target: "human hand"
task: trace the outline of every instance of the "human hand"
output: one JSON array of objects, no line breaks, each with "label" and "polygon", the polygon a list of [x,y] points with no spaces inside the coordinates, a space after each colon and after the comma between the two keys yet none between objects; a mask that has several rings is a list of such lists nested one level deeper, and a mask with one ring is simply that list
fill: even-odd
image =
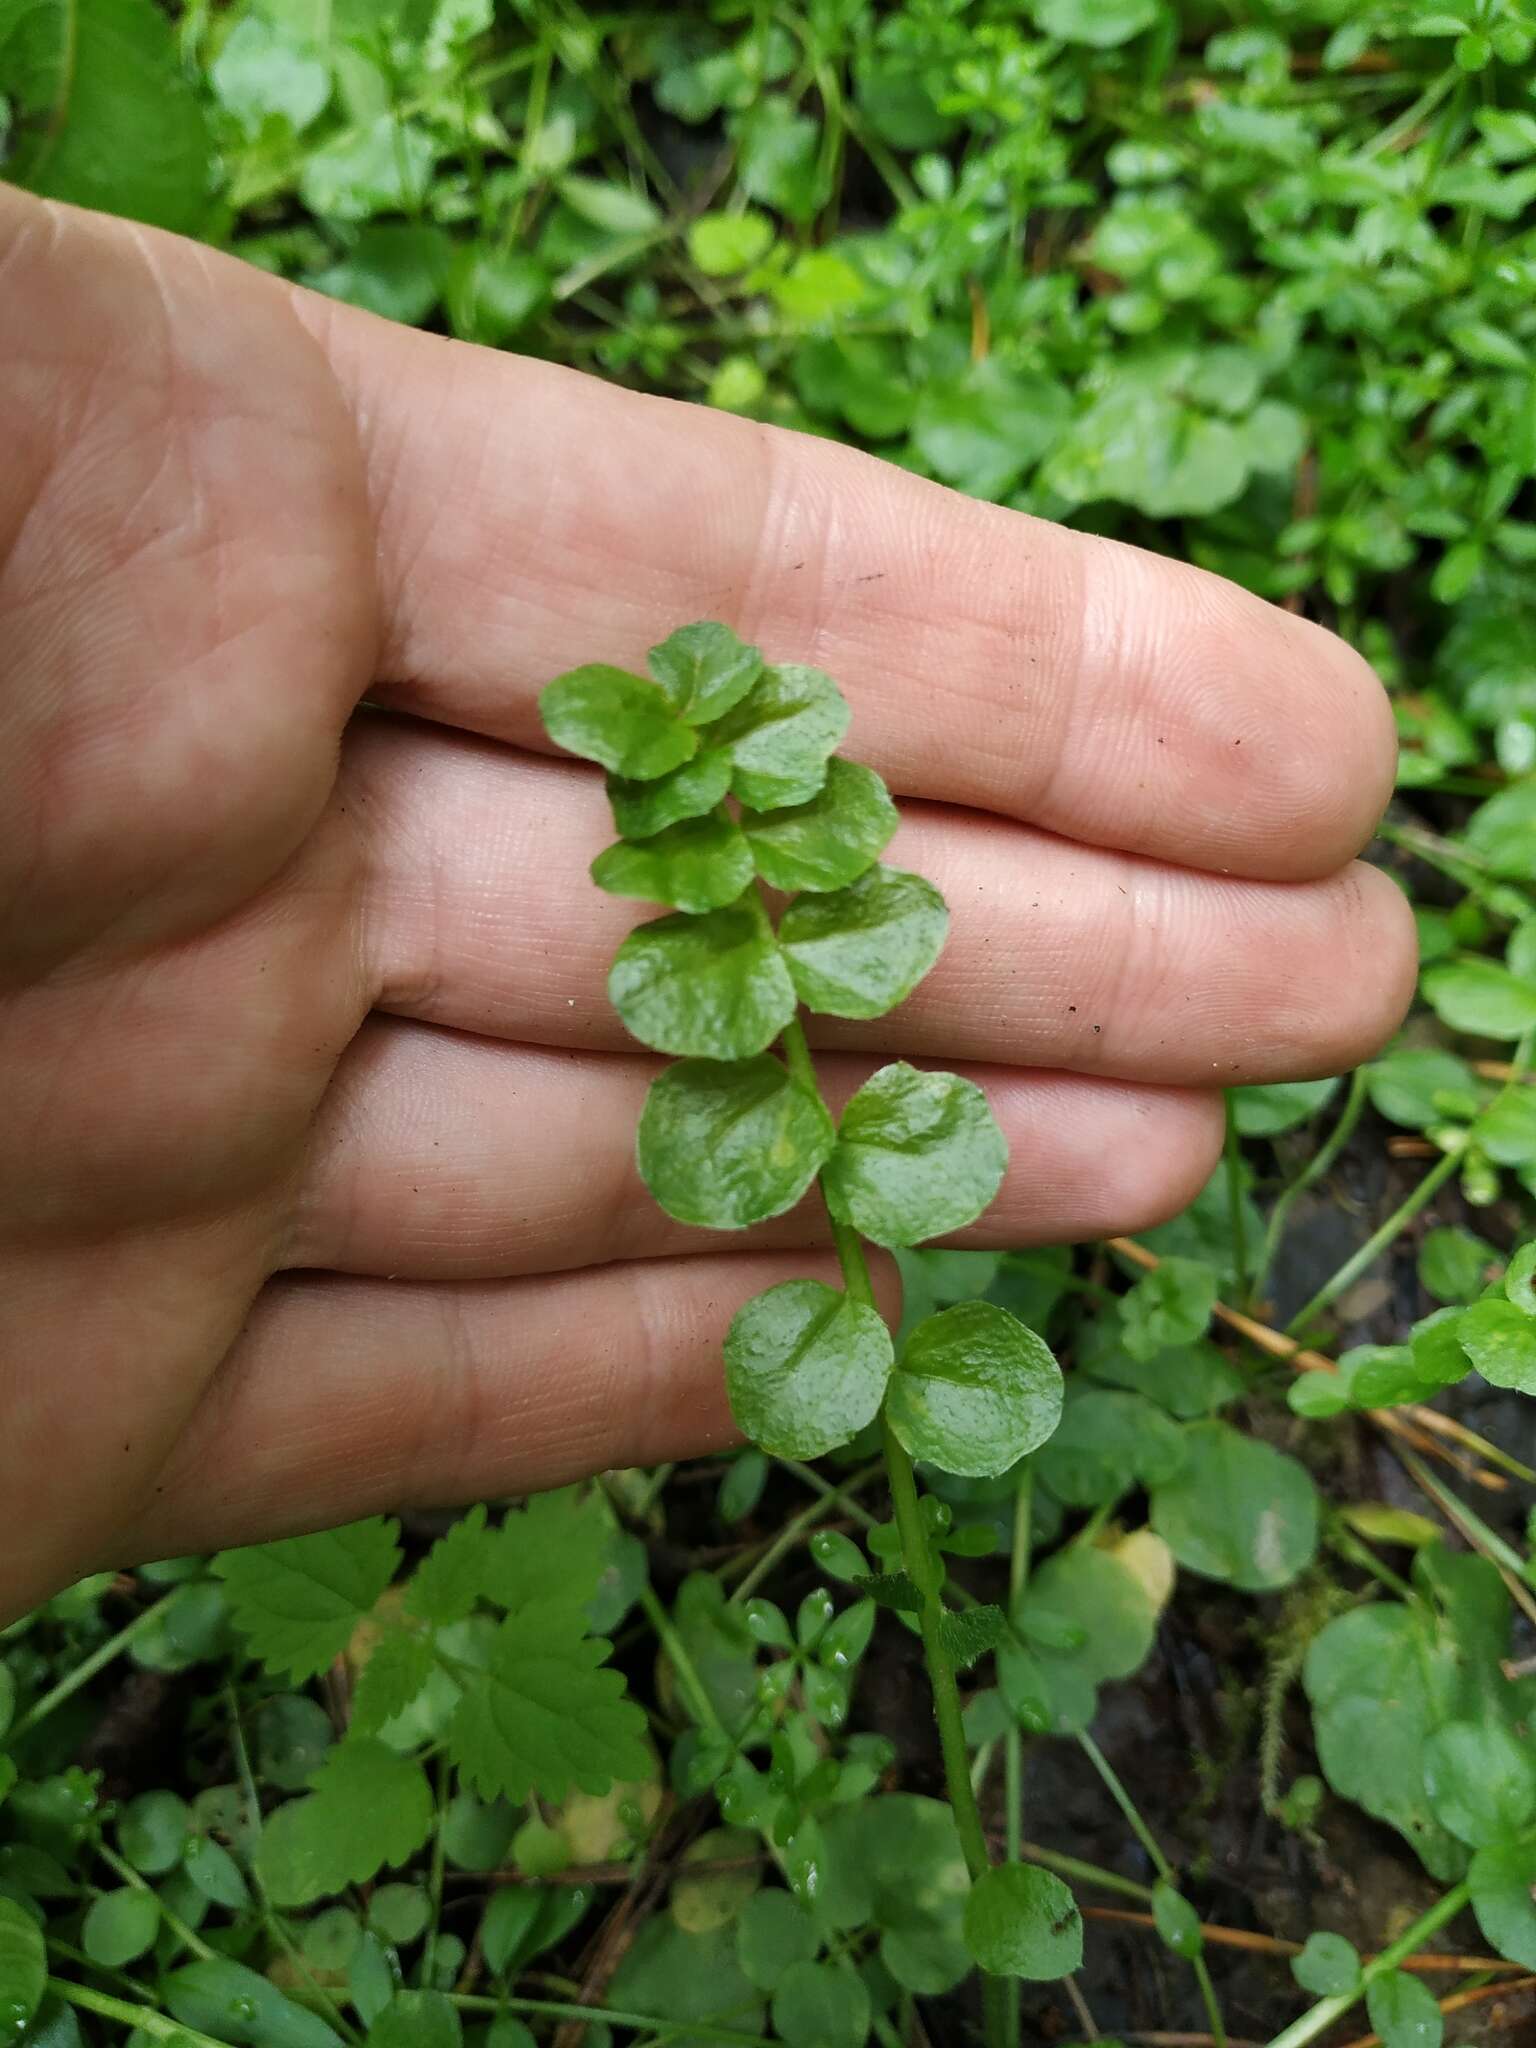
[{"label": "human hand", "polygon": [[909,801],[891,857],[938,882],[955,919],[940,967],[893,1017],[824,1031],[850,1089],[879,1053],[952,1064],[982,1080],[1013,1147],[1009,1180],[968,1243],[1025,1244],[1139,1229],[1187,1203],[1219,1155],[1222,1085],[1336,1072],[1370,1052],[1398,1020],[1414,981],[1413,923],[1395,885],[1349,859],[1368,838],[1392,782],[1392,719],[1375,678],[1341,642],[1202,572],[973,502],[846,449],[395,328],[173,238],[0,191],[0,1059],[8,1108],[0,1143],[0,1620],[89,1568],[332,1523],[383,1507],[515,1492],[727,1442],[719,1340],[741,1300],[826,1260],[814,1204],[733,1242],[675,1225],[651,1203],[632,1164],[635,1116],[657,1063],[627,1041],[603,994],[607,960],[635,912],[587,885],[584,864],[611,834],[599,775],[547,753],[534,705],[542,682],[581,660],[641,665],[645,648],[683,620],[718,615],[777,658],[826,667],[854,706],[849,746]]}]

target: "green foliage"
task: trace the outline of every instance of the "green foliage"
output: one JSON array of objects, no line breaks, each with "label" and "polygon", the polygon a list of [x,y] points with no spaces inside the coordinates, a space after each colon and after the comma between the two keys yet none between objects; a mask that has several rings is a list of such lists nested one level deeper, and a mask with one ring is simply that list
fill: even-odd
[{"label": "green foliage", "polygon": [[1439,2048],[1443,2037],[1443,2016],[1432,1990],[1421,1980],[1403,1971],[1392,1971],[1374,1979],[1367,1988],[1367,2011],[1372,2026],[1381,2038],[1383,2048]]},{"label": "green foliage", "polygon": [[961,1303],[926,1320],[909,1335],[892,1381],[888,1404],[890,1425],[910,1454],[958,1475],[987,1477],[1005,1470],[1051,1435],[1062,1410],[1062,1383],[1059,1369],[1043,1340],[1007,1312],[987,1302]]},{"label": "green foliage", "polygon": [[400,1558],[395,1524],[378,1517],[341,1529],[218,1554],[213,1567],[225,1581],[234,1618],[255,1654],[274,1672],[298,1681],[314,1677],[341,1655],[357,1626],[368,1614],[395,1574]]},{"label": "green foliage", "polygon": [[48,1971],[43,1929],[28,1910],[14,1899],[0,1894],[0,2013],[13,2036],[24,2029],[41,2003],[46,1986]]},{"label": "green foliage", "polygon": [[799,895],[785,913],[779,930],[783,954],[799,1001],[813,1011],[854,1020],[880,1017],[905,999],[936,962],[948,929],[948,914],[940,893],[922,878],[876,864],[849,886],[829,893]]},{"label": "green foliage", "polygon": [[852,1098],[839,1121],[836,1148],[823,1180],[830,1212],[881,1246],[901,1246],[958,1230],[975,1220],[997,1195],[1007,1164],[1007,1145],[979,1087],[952,1074],[921,1073],[902,1062],[879,1070]]},{"label": "green foliage", "polygon": [[1190,1424],[1184,1434],[1184,1460],[1177,1473],[1153,1489],[1151,1526],[1167,1543],[1178,1561],[1190,1569],[1248,1591],[1266,1591],[1289,1584],[1312,1560],[1317,1546],[1318,1505],[1315,1487],[1305,1468],[1293,1459],[1217,1420]]},{"label": "green foliage", "polygon": [[402,1865],[423,1845],[432,1821],[432,1792],[419,1764],[367,1736],[355,1736],[331,1750],[306,1796],[283,1805],[263,1828],[257,1866],[268,1893],[280,1906],[303,1905],[373,1879],[383,1867]]},{"label": "green foliage", "polygon": [[1361,1982],[1361,1960],[1353,1945],[1340,1934],[1314,1931],[1307,1939],[1300,1954],[1292,1960],[1291,1969],[1301,1988],[1319,1997],[1352,1993]]},{"label": "green foliage", "polygon": [[1034,1866],[1007,1862],[989,1869],[974,1885],[966,1901],[964,1920],[965,1944],[980,1967],[996,1974],[1034,1979],[1059,1977],[1078,1968],[1082,1960],[1082,1921],[1071,1893],[1060,1879]]},{"label": "green foliage", "polygon": [[819,1096],[792,1079],[780,1061],[767,1054],[735,1062],[698,1059],[681,1061],[666,1069],[650,1087],[638,1131],[638,1163],[647,1186],[661,1206],[680,1221],[721,1229],[740,1228],[784,1212],[799,1200],[833,1152],[837,1133]]},{"label": "green foliage", "polygon": [[889,1330],[876,1311],[815,1280],[783,1282],[747,1303],[734,1317],[725,1345],[727,1385],[735,1415],[743,1430],[775,1455],[813,1457],[848,1441],[874,1417],[884,1397],[894,1358]]}]

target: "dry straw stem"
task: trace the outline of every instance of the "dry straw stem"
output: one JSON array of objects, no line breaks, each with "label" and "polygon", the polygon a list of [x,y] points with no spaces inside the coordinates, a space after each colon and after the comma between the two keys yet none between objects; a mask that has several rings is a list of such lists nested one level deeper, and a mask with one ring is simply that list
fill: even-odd
[{"label": "dry straw stem", "polygon": [[[1521,1976],[1525,1966],[1502,1958],[1445,1954],[1417,1954],[1404,1959],[1396,1968],[1422,1974],[1451,1973],[1464,1975],[1495,1972],[1503,1976]],[[1201,1923],[1201,1933],[1209,1943],[1287,1959],[1302,1953],[1302,1944],[1254,1931],[1230,1928],[1213,1923]],[[1152,1914],[1109,1907],[1083,1907],[1084,1917],[1156,1930]],[[1368,1955],[1361,1960],[1368,1962],[1375,1959]],[[1501,1985],[1500,1989],[1521,1988]]]},{"label": "dry straw stem", "polygon": [[[1468,1479],[1490,1491],[1506,1491],[1509,1480],[1475,1462],[1477,1457],[1513,1464],[1505,1455],[1460,1423],[1422,1405],[1413,1403],[1400,1410],[1370,1410],[1369,1419],[1383,1430],[1425,1454],[1437,1457]],[[1213,1307],[1214,1317],[1259,1349],[1299,1371],[1337,1372],[1333,1361],[1262,1322],[1219,1301]],[[1161,1264],[1159,1257],[1131,1238],[1119,1237],[1108,1240],[1108,1249],[1151,1272]],[[1435,1440],[1445,1437],[1470,1448],[1472,1457]]]}]

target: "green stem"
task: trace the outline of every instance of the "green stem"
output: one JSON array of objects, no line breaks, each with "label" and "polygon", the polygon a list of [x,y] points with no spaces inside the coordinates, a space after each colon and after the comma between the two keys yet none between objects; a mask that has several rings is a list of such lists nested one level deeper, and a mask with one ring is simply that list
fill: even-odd
[{"label": "green stem", "polygon": [[78,1664],[55,1686],[31,1705],[13,1724],[8,1739],[13,1743],[83,1687],[135,1640],[150,1629],[174,1596],[173,1592],[159,1599]]},{"label": "green stem", "polygon": [[[1005,1853],[1009,1863],[1021,1860],[1023,1808],[1023,1741],[1018,1723],[1010,1716],[1004,1739],[1005,1817]],[[1015,1490],[1009,1565],[1009,1613],[1013,1614],[1027,1581],[1030,1563],[1033,1468],[1025,1464]],[[1005,2040],[1008,2048],[1020,2048],[1022,2018],[1018,2000],[1009,2000]]]},{"label": "green stem", "polygon": [[1391,1244],[1409,1221],[1428,1204],[1438,1190],[1461,1164],[1460,1153],[1448,1153],[1434,1165],[1399,1206],[1359,1249],[1286,1324],[1286,1334],[1294,1336],[1337,1299]]},{"label": "green stem", "polygon": [[867,1484],[884,1470],[882,1465],[875,1464],[864,1468],[790,1519],[766,1548],[732,1593],[730,1599],[733,1604],[748,1598],[788,1551],[794,1547],[808,1529],[825,1519],[830,1509],[842,1504],[848,1494]]},{"label": "green stem", "polygon": [[1162,1881],[1176,1888],[1177,1882],[1173,1869],[1120,1779],[1089,1733],[1082,1731],[1076,1736],[1079,1744],[1145,1850],[1159,1877]]},{"label": "green stem", "polygon": [[1470,1887],[1463,1881],[1418,1919],[1399,1939],[1366,1964],[1354,1991],[1325,1997],[1271,2040],[1267,2048],[1301,2048],[1314,2040],[1356,2003],[1372,1983],[1387,1975],[1465,1907],[1470,1897]]},{"label": "green stem", "polygon": [[1233,1090],[1224,1092],[1225,1108],[1225,1127],[1224,1154],[1229,1233],[1234,1269],[1235,1299],[1246,1305],[1250,1299],[1248,1246],[1243,1194],[1243,1160]]},{"label": "green stem", "polygon": [[78,2008],[137,2029],[153,2040],[175,2044],[175,2048],[230,2048],[227,2044],[170,2018],[149,2007],[115,1997],[63,1979],[50,1977],[47,1988],[55,1995]]},{"label": "green stem", "polygon": [[652,1588],[646,1583],[639,1596],[639,1602],[676,1674],[681,1689],[686,1694],[696,1718],[713,1733],[729,1741],[729,1736],[700,1677],[697,1669],[664,1607]]},{"label": "green stem", "polygon": [[1366,1068],[1360,1066],[1352,1075],[1344,1105],[1328,1137],[1292,1182],[1282,1190],[1271,1208],[1253,1282],[1252,1293],[1255,1298],[1262,1292],[1280,1243],[1292,1207],[1301,1194],[1324,1178],[1330,1170],[1356,1127],[1368,1100]]},{"label": "green stem", "polygon": [[[684,2034],[697,2041],[701,2027],[698,2020],[673,2022],[659,2020],[655,2016],[572,2003],[532,1999],[511,1995],[496,1997],[464,1993],[445,1994],[458,2010],[495,2016],[503,2012],[616,2025],[664,2040]],[[720,2025],[712,2020],[708,2024],[709,2039],[723,2044],[723,2048],[779,2048],[777,2044],[757,2034]],[[196,2037],[196,2048],[203,2048],[203,2037]]]},{"label": "green stem", "polygon": [[162,1922],[183,1946],[202,1961],[216,1960],[216,1952],[166,1904],[163,1899],[136,1869],[121,1858],[103,1842],[97,1841],[96,1854],[128,1887],[145,1893],[154,1900]]}]

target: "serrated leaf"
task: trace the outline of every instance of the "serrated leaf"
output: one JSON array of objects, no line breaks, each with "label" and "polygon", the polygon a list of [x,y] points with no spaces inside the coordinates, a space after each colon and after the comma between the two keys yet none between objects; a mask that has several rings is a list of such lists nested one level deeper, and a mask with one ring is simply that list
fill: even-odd
[{"label": "serrated leaf", "polygon": [[466,1618],[476,1603],[484,1577],[487,1558],[497,1538],[486,1529],[487,1513],[484,1504],[476,1504],[436,1541],[405,1588],[406,1610],[438,1626],[446,1626]]},{"label": "serrated leaf", "polygon": [[225,1581],[233,1619],[247,1639],[251,1651],[270,1671],[300,1681],[316,1676],[342,1653],[353,1631],[390,1584],[400,1560],[395,1522],[375,1517],[332,1531],[218,1553],[211,1568]]},{"label": "serrated leaf", "polygon": [[314,1776],[312,1791],[277,1808],[264,1822],[257,1858],[257,1870],[275,1903],[283,1907],[304,1905],[373,1878],[381,1868],[403,1864],[422,1846],[432,1826],[432,1792],[421,1765],[370,1736],[351,1736],[330,1751]]},{"label": "serrated leaf", "polygon": [[955,1669],[966,1669],[985,1655],[996,1649],[1008,1638],[1008,1624],[1002,1610],[993,1604],[945,1612],[940,1623],[940,1641]]},{"label": "serrated leaf", "polygon": [[612,1647],[605,1640],[584,1635],[580,1613],[560,1601],[535,1601],[507,1618],[496,1632],[486,1669],[465,1692],[447,1731],[448,1751],[468,1784],[486,1798],[501,1796],[520,1804],[536,1791],[544,1799],[561,1800],[574,1785],[587,1792],[604,1793],[614,1780],[642,1780],[652,1767],[644,1741],[645,1717],[640,1708],[625,1698],[622,1674],[603,1667]]},{"label": "serrated leaf", "polygon": [[877,865],[845,889],[825,894],[802,894],[787,908],[779,928],[780,945],[798,998],[816,1012],[854,1019],[870,1019],[884,1014],[907,997],[937,960],[947,934],[948,914],[942,895],[922,877]]},{"label": "serrated leaf", "polygon": [[428,1636],[408,1628],[388,1627],[370,1649],[354,1687],[350,1726],[358,1735],[373,1735],[413,1703],[429,1680],[436,1665]]},{"label": "serrated leaf", "polygon": [[650,1086],[638,1129],[638,1162],[643,1179],[662,1208],[680,1221],[720,1229],[737,1229],[785,1212],[801,1198],[834,1148],[835,1131],[821,1100],[796,1082],[777,1058],[763,1053],[754,1059],[732,1062],[693,1060],[673,1064]]},{"label": "serrated leaf", "polygon": [[607,664],[588,664],[567,672],[547,685],[538,698],[540,715],[549,737],[569,752],[598,763],[618,777],[644,782],[660,777],[691,759],[698,747],[697,734],[680,719],[658,684]]},{"label": "serrated leaf", "polygon": [[644,840],[674,824],[709,813],[725,799],[730,789],[732,767],[730,749],[710,744],[678,768],[647,783],[609,775],[607,792],[618,832],[627,839]]},{"label": "serrated leaf", "polygon": [[797,1000],[789,971],[759,906],[747,902],[700,916],[673,915],[640,926],[622,943],[608,977],[608,995],[630,1032],[644,1045],[665,1053],[729,1060],[749,1059],[764,1051],[793,1018]]},{"label": "serrated leaf", "polygon": [[862,1235],[886,1247],[906,1246],[963,1228],[986,1210],[999,1189],[1007,1166],[1008,1146],[980,1087],[953,1074],[921,1072],[903,1062],[880,1069],[850,1100],[839,1123],[836,1145],[823,1180],[830,1210],[838,1220],[852,1223]]},{"label": "serrated leaf", "polygon": [[915,1614],[921,1611],[923,1602],[921,1593],[907,1573],[857,1574],[849,1581],[856,1589],[887,1609]]},{"label": "serrated leaf", "polygon": [[722,908],[736,900],[753,879],[754,865],[751,850],[739,825],[729,819],[711,815],[681,821],[637,842],[622,839],[599,854],[589,869],[594,882],[610,894],[670,905],[684,912],[699,913]]},{"label": "serrated leaf", "polygon": [[725,1342],[726,1383],[733,1413],[743,1432],[775,1456],[816,1457],[850,1439],[876,1415],[891,1372],[893,1349],[889,1328],[875,1310],[818,1281],[803,1279],[784,1282],[749,1301],[735,1316]]},{"label": "serrated leaf", "polygon": [[963,1925],[966,1947],[976,1962],[991,1973],[1037,1981],[1055,1979],[1079,1968],[1083,1957],[1082,1921],[1072,1893],[1059,1878],[1034,1866],[1011,1862],[986,1870],[973,1886],[965,1903]]},{"label": "serrated leaf", "polygon": [[491,1601],[514,1613],[534,1603],[560,1602],[578,1616],[594,1597],[609,1563],[610,1524],[598,1493],[565,1488],[532,1496],[523,1508],[509,1511],[485,1551],[480,1591]]},{"label": "serrated leaf", "polygon": [[744,698],[763,671],[763,657],[758,647],[742,642],[730,628],[716,621],[702,621],[680,628],[648,653],[648,666],[678,715],[690,726],[709,725],[720,718]]},{"label": "serrated leaf", "polygon": [[767,667],[749,692],[711,731],[711,743],[730,746],[733,759],[731,790],[754,810],[765,811],[810,801],[827,780],[827,762],[846,733],[850,719],[849,709],[832,679],[816,668],[798,665]]},{"label": "serrated leaf", "polygon": [[919,1323],[909,1336],[889,1389],[886,1415],[907,1452],[960,1477],[989,1477],[1002,1472],[1052,1434],[1062,1411],[1062,1372],[1042,1339],[1006,1311],[986,1301],[963,1302]]},{"label": "serrated leaf", "polygon": [[826,892],[850,885],[873,864],[896,831],[900,816],[880,777],[865,765],[834,757],[829,763],[824,787],[806,802],[767,812],[746,811],[741,821],[759,873],[770,887],[787,892]]}]

